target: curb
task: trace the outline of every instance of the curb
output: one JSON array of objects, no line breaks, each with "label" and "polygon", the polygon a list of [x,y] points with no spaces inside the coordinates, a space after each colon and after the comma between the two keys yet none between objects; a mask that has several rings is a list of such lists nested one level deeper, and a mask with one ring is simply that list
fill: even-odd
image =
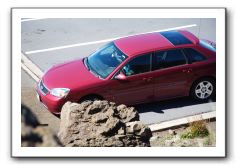
[{"label": "curb", "polygon": [[186,124],[196,121],[209,119],[217,117],[216,116],[216,111],[211,111],[213,112],[209,112],[197,115],[191,116],[190,116],[183,118],[173,120],[159,123],[157,124],[153,124],[148,126],[151,130],[153,132],[161,130],[166,129],[177,126]]},{"label": "curb", "polygon": [[26,71],[37,83],[42,76],[43,76],[43,72],[30,60],[23,54],[21,54],[21,61],[22,61],[21,65],[22,69]]}]

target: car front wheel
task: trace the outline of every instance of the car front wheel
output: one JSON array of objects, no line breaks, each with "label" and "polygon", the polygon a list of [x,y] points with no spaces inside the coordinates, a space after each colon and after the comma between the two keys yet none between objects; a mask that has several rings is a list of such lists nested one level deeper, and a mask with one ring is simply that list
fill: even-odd
[{"label": "car front wheel", "polygon": [[213,79],[209,78],[203,78],[203,79],[196,81],[193,85],[191,89],[191,96],[195,99],[200,101],[204,101],[208,100],[214,96],[215,94],[215,81]]}]

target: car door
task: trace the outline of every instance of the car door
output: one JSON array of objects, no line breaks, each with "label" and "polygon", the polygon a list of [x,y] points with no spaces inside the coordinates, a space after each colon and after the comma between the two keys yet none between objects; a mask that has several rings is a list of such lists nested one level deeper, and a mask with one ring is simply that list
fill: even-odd
[{"label": "car door", "polygon": [[162,100],[186,95],[187,91],[189,87],[187,86],[190,78],[191,78],[192,74],[192,70],[189,65],[187,60],[186,57],[181,49],[175,49],[171,50],[155,52],[153,55],[153,66],[152,70],[155,71],[156,83],[154,93],[156,99],[158,100]]},{"label": "car door", "polygon": [[111,80],[110,87],[109,87],[112,94],[116,103],[133,104],[145,102],[154,98],[154,84],[152,75],[151,70],[151,54],[146,54],[134,58],[126,63],[117,74],[121,72],[126,76],[126,80],[118,80],[114,78]]}]

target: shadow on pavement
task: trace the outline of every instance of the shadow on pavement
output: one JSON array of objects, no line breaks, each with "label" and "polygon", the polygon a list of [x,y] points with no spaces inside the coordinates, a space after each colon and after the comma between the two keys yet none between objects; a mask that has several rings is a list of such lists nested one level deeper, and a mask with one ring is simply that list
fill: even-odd
[{"label": "shadow on pavement", "polygon": [[160,113],[164,113],[164,111],[169,109],[176,108],[180,108],[182,107],[195,105],[208,103],[211,102],[216,102],[216,98],[214,98],[210,100],[204,102],[196,101],[188,97],[181,97],[183,98],[179,98],[170,100],[154,102],[151,103],[141,104],[134,106],[138,111],[139,113],[152,112]]}]

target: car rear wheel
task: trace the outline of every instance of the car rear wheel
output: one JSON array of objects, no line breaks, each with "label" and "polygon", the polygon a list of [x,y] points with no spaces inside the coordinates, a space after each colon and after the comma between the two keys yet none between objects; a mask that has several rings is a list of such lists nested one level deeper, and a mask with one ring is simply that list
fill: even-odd
[{"label": "car rear wheel", "polygon": [[210,99],[214,97],[212,96],[215,96],[215,90],[216,92],[215,85],[215,81],[213,79],[209,78],[204,78],[199,80],[194,83],[191,89],[191,96],[195,99],[201,101],[205,101]]}]

